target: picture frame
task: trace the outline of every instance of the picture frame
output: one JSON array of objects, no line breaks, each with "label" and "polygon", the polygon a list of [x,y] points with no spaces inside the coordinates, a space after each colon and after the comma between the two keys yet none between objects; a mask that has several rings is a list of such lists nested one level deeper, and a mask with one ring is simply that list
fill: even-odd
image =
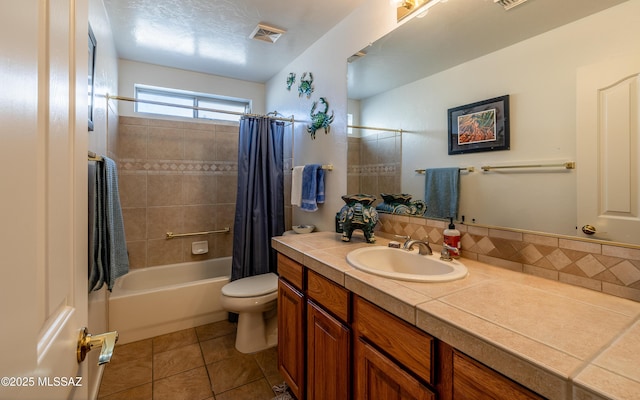
[{"label": "picture frame", "polygon": [[97,41],[93,32],[90,23],[88,29],[88,130],[93,132],[94,128],[94,91],[95,69],[95,65]]},{"label": "picture frame", "polygon": [[448,109],[448,154],[450,155],[489,151],[510,150],[509,109],[509,95],[502,96]]}]

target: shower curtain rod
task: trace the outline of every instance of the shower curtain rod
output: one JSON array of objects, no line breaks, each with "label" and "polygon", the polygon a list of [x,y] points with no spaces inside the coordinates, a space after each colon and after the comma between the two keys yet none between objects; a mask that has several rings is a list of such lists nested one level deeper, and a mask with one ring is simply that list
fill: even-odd
[{"label": "shower curtain rod", "polygon": [[402,129],[394,129],[375,127],[364,126],[354,125],[347,125],[347,128],[361,129],[370,130],[374,130],[401,133],[408,132]]},{"label": "shower curtain rod", "polygon": [[149,100],[137,99],[128,97],[120,96],[112,96],[107,94],[107,100],[119,100],[133,102],[138,102],[157,105],[204,111],[223,113],[227,114],[243,116],[256,117],[264,117],[269,118],[275,120],[294,123],[295,122],[306,122],[304,121],[295,120],[292,115],[292,118],[286,118],[268,115],[269,114],[265,115],[246,113],[215,109],[195,106],[181,105],[170,103]]}]

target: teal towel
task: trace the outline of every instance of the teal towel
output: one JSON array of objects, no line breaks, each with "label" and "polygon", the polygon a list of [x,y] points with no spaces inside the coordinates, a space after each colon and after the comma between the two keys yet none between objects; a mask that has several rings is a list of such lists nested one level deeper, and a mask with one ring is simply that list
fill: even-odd
[{"label": "teal towel", "polygon": [[459,168],[444,168],[426,169],[425,173],[426,177],[425,182],[425,201],[427,205],[427,209],[424,216],[428,218],[436,218],[440,219],[457,218],[459,195]]},{"label": "teal towel", "polygon": [[93,232],[93,258],[89,274],[89,290],[99,290],[105,283],[111,292],[116,279],[129,272],[129,263],[125,237],[124,226],[119,196],[116,163],[112,160],[103,156],[103,162],[98,162],[96,168],[94,202],[93,207],[94,211]]}]

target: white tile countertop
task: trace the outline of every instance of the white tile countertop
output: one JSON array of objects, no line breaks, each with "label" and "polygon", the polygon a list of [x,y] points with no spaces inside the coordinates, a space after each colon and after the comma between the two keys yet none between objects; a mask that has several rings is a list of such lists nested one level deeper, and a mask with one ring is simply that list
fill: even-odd
[{"label": "white tile countertop", "polygon": [[[362,236],[355,232],[351,242],[342,242],[340,234],[328,232],[273,237],[272,243],[274,249],[377,305],[549,399],[640,399],[640,303],[563,283],[504,269],[466,258],[461,259],[470,272],[466,278],[452,282],[422,283],[395,280],[377,276],[355,269],[346,262],[346,254],[359,247],[388,244],[388,239],[377,235],[377,244],[367,244]],[[439,246],[433,245],[434,252],[439,251]]]}]

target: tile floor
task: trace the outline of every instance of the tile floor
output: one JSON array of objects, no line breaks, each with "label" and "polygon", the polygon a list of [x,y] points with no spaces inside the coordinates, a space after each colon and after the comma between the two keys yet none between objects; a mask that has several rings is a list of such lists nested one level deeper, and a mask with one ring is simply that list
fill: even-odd
[{"label": "tile floor", "polygon": [[248,355],[238,352],[234,347],[236,324],[222,321],[135,342],[116,346],[112,360],[105,368],[98,396],[99,400],[252,400],[272,400],[275,396],[272,387],[283,383],[283,379],[277,369],[277,349],[273,348],[257,353]]}]

